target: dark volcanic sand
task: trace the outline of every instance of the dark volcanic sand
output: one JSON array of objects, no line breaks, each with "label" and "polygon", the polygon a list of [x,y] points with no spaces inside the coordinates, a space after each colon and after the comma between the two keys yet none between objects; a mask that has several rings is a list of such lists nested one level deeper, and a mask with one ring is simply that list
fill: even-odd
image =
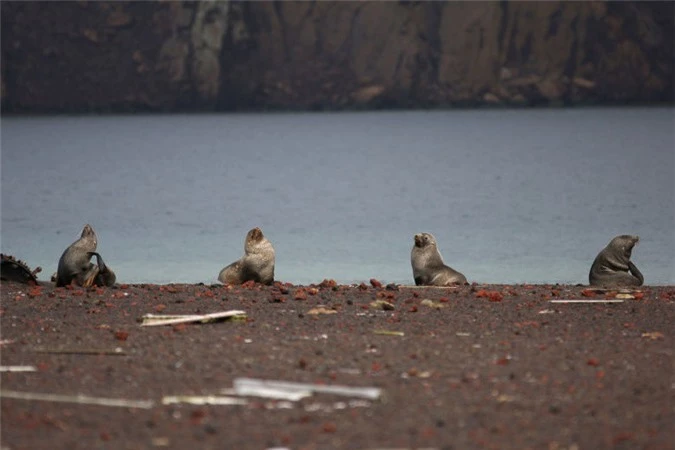
[{"label": "dark volcanic sand", "polygon": [[[34,365],[34,373],[1,373],[2,390],[156,401],[151,410],[1,398],[1,449],[147,449],[151,448],[260,449],[277,446],[295,449],[368,448],[660,449],[675,448],[675,287],[642,287],[636,297],[619,304],[551,304],[550,299],[613,299],[616,293],[592,292],[581,286],[464,286],[456,289],[317,286],[236,287],[193,285],[136,285],[102,289],[35,287],[3,282],[1,289],[2,365]],[[385,396],[376,402],[319,393],[293,404],[250,397],[247,406],[161,405],[163,395],[218,395],[238,377],[243,377],[382,388]],[[249,321],[140,328],[137,319],[145,313],[180,314],[214,312],[232,309],[245,309]],[[110,350],[121,346],[125,355],[42,353],[35,350]],[[378,298],[394,303],[393,311],[377,310],[368,305]],[[321,303],[338,312],[330,315],[312,315],[308,312]],[[376,329],[403,332],[404,336],[375,334]],[[422,304],[427,298],[445,307],[438,309]]]}]

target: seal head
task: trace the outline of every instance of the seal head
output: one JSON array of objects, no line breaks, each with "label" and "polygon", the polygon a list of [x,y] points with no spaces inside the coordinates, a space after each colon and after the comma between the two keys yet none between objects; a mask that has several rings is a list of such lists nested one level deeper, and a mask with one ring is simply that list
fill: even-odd
[{"label": "seal head", "polygon": [[590,285],[599,286],[641,286],[644,281],[643,275],[631,261],[632,251],[635,246],[639,241],[639,236],[627,235],[620,235],[613,238],[605,248],[598,254],[593,263],[589,273],[589,279]]},{"label": "seal head", "polygon": [[245,253],[243,257],[222,269],[217,279],[224,284],[241,284],[248,281],[252,281],[264,284],[272,284],[274,280],[275,251],[270,241],[265,238],[260,228],[257,227],[250,230],[247,234],[244,247]]},{"label": "seal head", "polygon": [[459,272],[444,264],[442,257],[437,247],[436,241],[433,235],[429,233],[419,233],[414,236],[414,243],[411,253],[411,262],[413,271],[413,275],[416,285],[439,286],[444,286],[467,283],[465,276]]}]

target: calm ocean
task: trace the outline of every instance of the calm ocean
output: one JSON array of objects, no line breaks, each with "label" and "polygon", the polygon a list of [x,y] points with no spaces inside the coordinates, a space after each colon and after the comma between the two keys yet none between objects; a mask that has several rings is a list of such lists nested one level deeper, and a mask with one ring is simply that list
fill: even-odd
[{"label": "calm ocean", "polygon": [[258,225],[276,248],[276,279],[305,285],[330,277],[344,284],[376,278],[384,282],[413,283],[409,256],[415,232],[434,233],[446,263],[479,283],[588,283],[587,273],[596,254],[617,234],[640,234],[641,240],[632,257],[648,284],[675,284],[675,108],[611,108],[601,109],[409,111],[403,112],[17,117],[1,118],[1,249],[43,269],[40,279],[49,279],[63,250],[78,237],[84,223],[91,223],[99,236],[99,251],[123,283],[215,282],[220,269],[242,255],[246,231]]}]

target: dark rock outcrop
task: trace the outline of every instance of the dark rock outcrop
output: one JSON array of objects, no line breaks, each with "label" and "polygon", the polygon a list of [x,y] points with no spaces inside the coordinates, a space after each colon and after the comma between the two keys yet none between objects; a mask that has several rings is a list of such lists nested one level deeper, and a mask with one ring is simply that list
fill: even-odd
[{"label": "dark rock outcrop", "polygon": [[508,104],[515,105],[674,102],[673,35],[675,6],[673,2],[409,2],[227,2],[6,2],[2,2],[2,112],[232,110],[267,109],[324,109]]}]

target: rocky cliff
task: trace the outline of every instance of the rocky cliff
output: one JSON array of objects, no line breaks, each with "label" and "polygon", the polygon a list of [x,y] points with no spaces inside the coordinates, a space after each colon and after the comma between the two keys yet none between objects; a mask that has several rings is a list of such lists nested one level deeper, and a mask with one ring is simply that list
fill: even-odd
[{"label": "rocky cliff", "polygon": [[674,2],[384,2],[278,1],[122,2],[112,1],[42,2],[2,1],[2,103],[4,112],[234,110],[265,109],[325,109],[502,104],[526,105],[673,102]]}]

